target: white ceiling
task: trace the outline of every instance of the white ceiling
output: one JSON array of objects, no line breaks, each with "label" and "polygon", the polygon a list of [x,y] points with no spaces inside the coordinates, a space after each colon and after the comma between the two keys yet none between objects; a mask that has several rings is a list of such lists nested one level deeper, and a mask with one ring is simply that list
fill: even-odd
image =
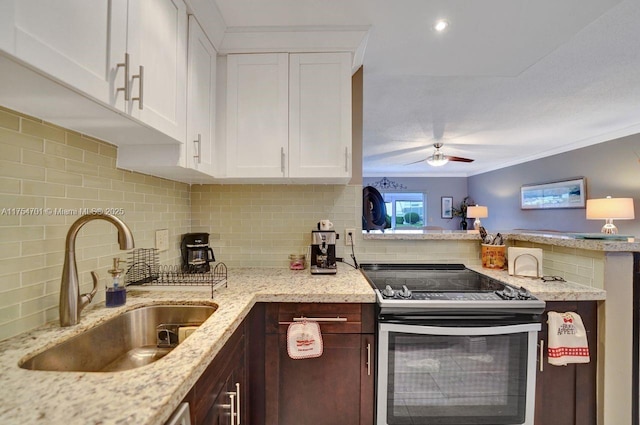
[{"label": "white ceiling", "polygon": [[[362,42],[364,71],[364,176],[468,176],[640,132],[640,1],[636,0],[299,0],[215,0],[229,33],[264,31],[344,31],[350,29],[369,29]],[[406,165],[431,155],[434,141],[442,141],[444,154],[476,159],[472,164],[451,162],[435,169],[424,162]],[[431,26],[439,18],[446,18],[451,24],[446,33],[436,33]]]}]

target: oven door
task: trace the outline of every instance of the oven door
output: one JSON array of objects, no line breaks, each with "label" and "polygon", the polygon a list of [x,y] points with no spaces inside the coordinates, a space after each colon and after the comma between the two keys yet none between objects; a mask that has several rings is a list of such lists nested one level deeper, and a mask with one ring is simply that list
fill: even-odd
[{"label": "oven door", "polygon": [[452,326],[436,326],[428,322],[424,325],[388,323],[380,322],[379,327],[377,406],[377,425],[423,424],[428,425],[438,424],[459,425],[474,424],[509,425],[533,425],[537,334],[541,327],[540,323],[478,326],[477,322]]}]

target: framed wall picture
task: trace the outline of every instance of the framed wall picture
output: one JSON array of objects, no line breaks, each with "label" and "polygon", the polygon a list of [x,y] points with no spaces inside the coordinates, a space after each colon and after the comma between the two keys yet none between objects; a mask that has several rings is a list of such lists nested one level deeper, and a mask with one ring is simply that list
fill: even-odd
[{"label": "framed wall picture", "polygon": [[453,197],[441,197],[441,218],[453,218]]},{"label": "framed wall picture", "polygon": [[521,188],[521,209],[545,209],[568,208],[585,208],[586,193],[585,178],[576,178],[539,184],[523,185]]}]

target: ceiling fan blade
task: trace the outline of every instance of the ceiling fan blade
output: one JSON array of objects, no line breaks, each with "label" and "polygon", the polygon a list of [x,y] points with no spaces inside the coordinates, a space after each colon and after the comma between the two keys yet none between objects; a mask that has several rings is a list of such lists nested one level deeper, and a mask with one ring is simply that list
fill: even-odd
[{"label": "ceiling fan blade", "polygon": [[426,161],[428,159],[426,158],[418,161],[417,161],[405,164],[406,165],[410,165]]},{"label": "ceiling fan blade", "polygon": [[450,160],[448,161],[459,162],[464,162],[469,163],[474,161],[474,159],[465,158],[461,157],[453,156],[447,156],[449,155],[445,156]]}]

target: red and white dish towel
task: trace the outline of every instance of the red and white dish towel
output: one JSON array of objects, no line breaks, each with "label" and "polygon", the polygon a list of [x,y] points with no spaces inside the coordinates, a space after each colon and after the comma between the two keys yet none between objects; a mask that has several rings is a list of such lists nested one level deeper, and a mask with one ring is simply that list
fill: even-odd
[{"label": "red and white dish towel", "polygon": [[295,322],[290,324],[287,331],[287,347],[288,355],[293,359],[302,359],[320,357],[323,353],[323,343],[319,323],[312,321],[303,321],[301,322]]},{"label": "red and white dish towel", "polygon": [[548,360],[551,365],[566,365],[570,363],[589,363],[590,359],[586,332],[581,318],[577,313],[571,312],[560,313],[556,312],[548,312]]}]

